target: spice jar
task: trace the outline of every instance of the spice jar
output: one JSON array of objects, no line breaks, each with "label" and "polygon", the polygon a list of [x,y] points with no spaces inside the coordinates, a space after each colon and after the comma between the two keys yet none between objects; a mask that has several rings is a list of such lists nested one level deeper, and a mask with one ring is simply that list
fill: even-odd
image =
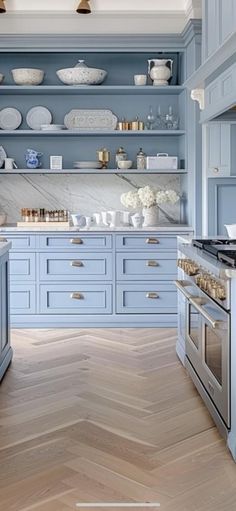
[{"label": "spice jar", "polygon": [[140,170],[145,170],[146,168],[146,155],[143,151],[141,147],[139,151],[137,154],[137,169]]}]

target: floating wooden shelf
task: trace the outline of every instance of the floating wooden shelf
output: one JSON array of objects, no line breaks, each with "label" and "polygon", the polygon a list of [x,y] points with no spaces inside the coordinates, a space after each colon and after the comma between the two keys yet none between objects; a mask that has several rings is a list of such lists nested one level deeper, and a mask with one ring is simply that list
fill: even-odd
[{"label": "floating wooden shelf", "polygon": [[12,131],[4,130],[0,130],[0,137],[11,136],[17,136],[50,137],[64,137],[73,136],[77,137],[81,136],[85,136],[89,137],[94,136],[121,137],[125,137],[136,136],[140,137],[161,136],[180,136],[185,135],[186,132],[183,130],[156,130],[124,131],[120,131],[116,130],[112,131],[88,130],[84,131],[80,130],[62,130],[58,131],[42,130],[38,131],[34,130],[24,130],[18,129]]},{"label": "floating wooden shelf", "polygon": [[34,86],[3,85],[2,85],[0,85],[0,94],[19,95],[41,95],[60,94],[67,95],[65,94],[74,95],[179,95],[186,89],[182,86],[169,86],[163,87],[145,86],[123,85],[111,85],[89,86],[46,85]]},{"label": "floating wooden shelf", "polygon": [[9,170],[0,169],[0,174],[10,176],[8,175],[23,174],[34,174],[36,175],[43,174],[88,174],[105,175],[103,174],[110,175],[115,174],[119,175],[136,174],[148,175],[153,174],[153,175],[160,174],[187,174],[187,170],[180,169],[178,170],[145,170],[143,171],[135,169],[130,169],[123,171],[119,169],[64,169],[60,170],[42,169],[17,169]]}]

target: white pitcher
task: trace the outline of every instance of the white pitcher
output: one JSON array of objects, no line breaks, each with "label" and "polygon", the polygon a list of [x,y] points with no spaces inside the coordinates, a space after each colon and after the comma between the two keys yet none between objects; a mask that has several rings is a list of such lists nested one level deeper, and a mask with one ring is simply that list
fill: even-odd
[{"label": "white pitcher", "polygon": [[[152,59],[148,60],[148,72],[150,76],[153,81],[153,85],[156,86],[164,86],[168,85],[168,81],[172,75],[173,69],[173,60],[169,59]],[[170,62],[170,68],[166,65]]]}]

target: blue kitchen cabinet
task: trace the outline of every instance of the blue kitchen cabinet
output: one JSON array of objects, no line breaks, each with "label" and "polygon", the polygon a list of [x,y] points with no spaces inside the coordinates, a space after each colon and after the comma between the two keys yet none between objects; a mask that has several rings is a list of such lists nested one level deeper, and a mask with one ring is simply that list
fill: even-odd
[{"label": "blue kitchen cabinet", "polygon": [[236,4],[235,0],[203,0],[203,61],[212,55],[236,30]]},{"label": "blue kitchen cabinet", "polygon": [[176,278],[177,232],[162,233],[157,231],[104,233],[61,232],[39,233],[26,235],[18,230],[17,234],[5,232],[6,237],[11,239],[13,248],[10,252],[11,284],[11,320],[14,327],[39,327],[61,326],[65,327],[114,326],[161,326],[177,324],[176,291],[172,282]]},{"label": "blue kitchen cabinet", "polygon": [[224,226],[226,224],[236,224],[236,178],[222,178],[216,179],[208,178],[208,232],[209,236],[216,236],[220,235],[227,236],[226,230]]},{"label": "blue kitchen cabinet", "polygon": [[5,373],[11,361],[13,352],[10,343],[10,331],[9,324],[10,326],[9,315],[9,269],[8,252],[0,258],[0,381]]},{"label": "blue kitchen cabinet", "polygon": [[230,176],[231,172],[231,127],[230,123],[210,122],[207,126],[206,138],[207,138],[206,148],[207,154],[207,177],[223,177]]}]

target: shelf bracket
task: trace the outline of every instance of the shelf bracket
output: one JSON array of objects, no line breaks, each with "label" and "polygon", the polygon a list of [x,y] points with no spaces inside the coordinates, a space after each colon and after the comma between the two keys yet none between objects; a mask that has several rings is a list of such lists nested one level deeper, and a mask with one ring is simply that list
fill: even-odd
[{"label": "shelf bracket", "polygon": [[204,89],[195,89],[191,90],[191,99],[198,102],[199,104],[200,110],[204,110],[205,106],[205,93]]}]

